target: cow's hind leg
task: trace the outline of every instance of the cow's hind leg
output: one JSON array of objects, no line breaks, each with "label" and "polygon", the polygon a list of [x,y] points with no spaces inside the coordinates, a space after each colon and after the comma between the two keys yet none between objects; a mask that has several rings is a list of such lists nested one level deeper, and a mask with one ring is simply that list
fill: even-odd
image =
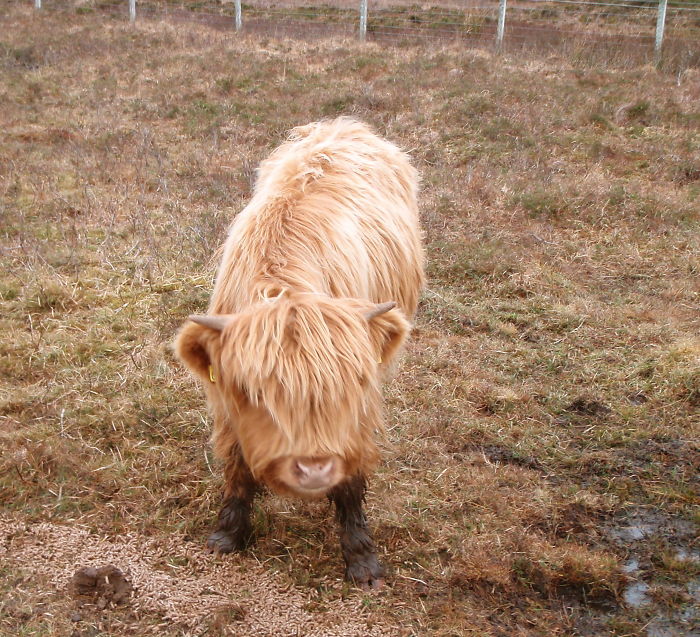
[{"label": "cow's hind leg", "polygon": [[223,504],[218,516],[218,522],[216,530],[208,538],[207,547],[214,552],[225,553],[242,550],[249,544],[252,538],[252,529],[250,517],[253,500],[258,489],[258,485],[252,475],[237,446],[232,449],[224,471],[225,483]]},{"label": "cow's hind leg", "polygon": [[377,558],[375,546],[368,529],[366,516],[363,509],[364,495],[366,486],[364,476],[357,475],[333,488],[329,495],[330,499],[334,501],[336,506],[336,519],[339,525],[340,541],[342,554],[346,564],[345,578],[366,590],[380,588],[384,582],[384,570]]}]

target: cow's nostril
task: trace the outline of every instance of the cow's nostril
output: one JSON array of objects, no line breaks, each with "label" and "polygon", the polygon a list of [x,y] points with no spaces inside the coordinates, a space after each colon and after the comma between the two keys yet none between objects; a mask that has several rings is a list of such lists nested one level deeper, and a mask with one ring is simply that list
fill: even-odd
[{"label": "cow's nostril", "polygon": [[310,472],[310,470],[308,466],[302,462],[298,460],[295,463],[295,469],[297,474],[301,476],[307,476]]},{"label": "cow's nostril", "polygon": [[331,486],[334,475],[334,462],[333,458],[302,458],[293,460],[293,471],[300,487],[307,489],[318,489]]}]

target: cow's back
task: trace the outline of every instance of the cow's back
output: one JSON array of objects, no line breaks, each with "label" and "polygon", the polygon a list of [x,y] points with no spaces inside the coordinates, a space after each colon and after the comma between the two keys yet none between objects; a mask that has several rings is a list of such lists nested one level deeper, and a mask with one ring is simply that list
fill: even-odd
[{"label": "cow's back", "polygon": [[416,201],[418,178],[406,155],[392,144],[377,137],[363,124],[345,117],[294,129],[288,142],[279,147],[260,167],[253,198],[233,223],[225,247],[210,308],[211,313],[234,313],[266,296],[275,295],[286,288],[341,297],[365,298],[375,302],[395,300],[408,316],[414,315],[423,281],[423,259]]}]

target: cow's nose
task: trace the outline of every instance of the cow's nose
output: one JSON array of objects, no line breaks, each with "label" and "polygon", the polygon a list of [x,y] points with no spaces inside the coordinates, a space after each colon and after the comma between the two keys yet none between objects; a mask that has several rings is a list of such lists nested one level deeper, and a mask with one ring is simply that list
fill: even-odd
[{"label": "cow's nose", "polygon": [[294,472],[300,488],[312,490],[327,488],[333,485],[334,479],[335,460],[331,457],[323,458],[296,458],[294,462]]}]

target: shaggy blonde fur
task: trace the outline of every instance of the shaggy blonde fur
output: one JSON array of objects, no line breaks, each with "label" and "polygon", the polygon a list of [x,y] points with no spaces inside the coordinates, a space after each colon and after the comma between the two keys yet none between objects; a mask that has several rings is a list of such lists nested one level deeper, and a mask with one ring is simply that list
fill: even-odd
[{"label": "shaggy blonde fur", "polygon": [[[185,364],[204,381],[215,422],[213,436],[215,451],[225,459],[237,444],[254,475],[275,487],[274,462],[286,456],[336,456],[344,460],[346,474],[368,471],[378,459],[373,433],[382,426],[380,386],[382,371],[389,365],[409,332],[407,317],[414,315],[423,281],[423,259],[416,201],[418,178],[406,155],[358,122],[343,117],[294,129],[288,140],[261,164],[253,197],[230,227],[208,314],[231,316],[222,332],[191,322],[186,323],[176,339],[176,351]],[[393,300],[399,307],[369,320],[363,316],[378,303]],[[210,383],[209,366],[214,368],[216,383]]]}]

